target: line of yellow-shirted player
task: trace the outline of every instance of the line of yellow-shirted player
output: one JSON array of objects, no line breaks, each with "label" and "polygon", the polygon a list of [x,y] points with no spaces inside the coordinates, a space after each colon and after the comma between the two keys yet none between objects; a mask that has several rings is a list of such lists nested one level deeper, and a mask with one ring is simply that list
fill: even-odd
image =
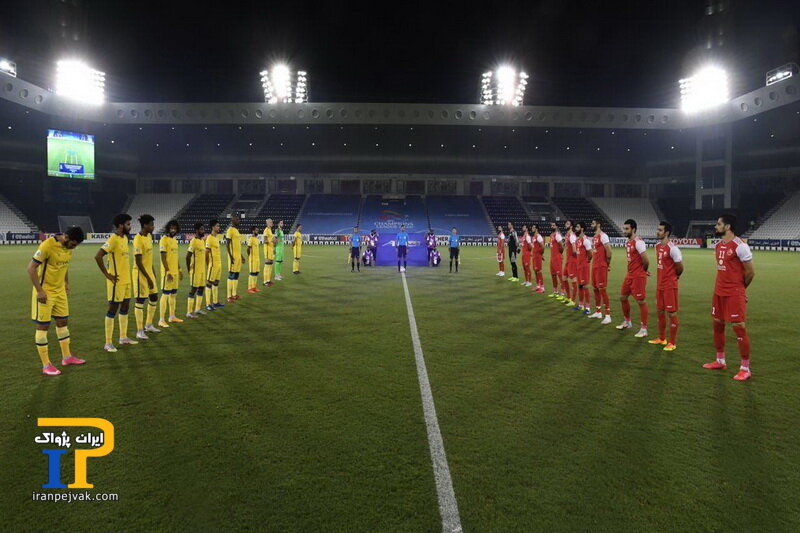
[{"label": "line of yellow-shirted player", "polygon": [[[153,258],[155,219],[150,215],[141,215],[138,219],[141,229],[133,238],[134,261],[131,266],[129,240],[132,216],[120,213],[113,220],[114,231],[95,255],[95,260],[106,281],[108,308],[105,319],[105,352],[117,352],[113,341],[116,317],[119,325],[118,345],[134,345],[149,338],[147,333],[157,333],[173,324],[184,322],[177,315],[177,292],[185,274],[180,267],[178,236],[181,228],[176,220],[167,222],[166,232],[158,242],[160,254],[160,283],[156,280]],[[50,361],[47,336],[50,323],[54,319],[64,366],[85,364],[71,350],[68,322],[69,265],[73,251],[86,238],[81,228],[72,227],[63,233],[57,233],[41,243],[29,264],[27,270],[33,286],[32,307],[32,320],[36,325],[35,342],[45,375],[57,375],[62,372]],[[185,261],[189,287],[186,318],[194,319],[223,307],[219,300],[218,289],[222,269],[220,225],[215,218],[209,222],[208,235],[204,223],[195,224],[193,237],[189,243]],[[263,233],[264,285],[269,286],[281,278],[284,240],[283,220],[273,229],[273,220],[268,219]],[[244,258],[242,251],[243,236],[239,231],[239,217],[232,216],[224,237],[228,259],[227,302],[239,301],[238,282]],[[254,225],[246,242],[248,277],[248,293],[256,293],[261,265],[259,230]],[[293,274],[299,274],[302,249],[302,226],[298,225],[293,237]],[[134,299],[134,313],[137,327],[136,340],[128,338],[128,315],[131,299]],[[159,303],[159,285],[161,292],[158,328],[153,324]]]}]

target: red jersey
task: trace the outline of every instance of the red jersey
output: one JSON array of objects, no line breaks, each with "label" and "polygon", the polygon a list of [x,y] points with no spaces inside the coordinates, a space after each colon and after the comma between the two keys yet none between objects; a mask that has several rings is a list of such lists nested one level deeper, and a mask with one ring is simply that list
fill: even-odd
[{"label": "red jersey", "polygon": [[533,248],[532,240],[530,234],[523,235],[522,244],[522,253],[525,255],[530,256],[532,252]]},{"label": "red jersey", "polygon": [[590,261],[589,252],[592,248],[592,241],[584,235],[580,237],[575,236],[575,253],[576,261],[579,266],[588,266]]},{"label": "red jersey", "polygon": [[573,262],[576,260],[575,243],[577,239],[576,235],[571,231],[567,235],[567,242],[566,246],[567,250],[567,262]]},{"label": "red jersey", "polygon": [[720,241],[715,247],[715,256],[717,264],[717,273],[714,294],[720,296],[731,296],[745,294],[744,273],[743,263],[752,260],[752,252],[748,245],[738,237],[734,237],[730,242]]},{"label": "red jersey", "polygon": [[[544,240],[540,233],[532,237],[533,245],[533,253],[537,256],[543,256],[544,250]],[[552,257],[552,251],[551,253],[551,259]]]},{"label": "red jersey", "polygon": [[594,234],[592,239],[593,249],[592,264],[594,268],[604,267],[608,267],[608,261],[607,252],[604,245],[611,243],[606,233],[599,231]]},{"label": "red jersey", "polygon": [[655,246],[657,262],[657,290],[674,289],[678,287],[678,279],[675,268],[675,263],[682,263],[682,255],[680,249],[671,240],[665,245],[660,242]]},{"label": "red jersey", "polygon": [[505,236],[502,232],[497,235],[497,250],[498,254],[504,254],[505,248]]},{"label": "red jersey", "polygon": [[644,269],[641,254],[646,253],[646,245],[642,239],[637,236],[631,239],[628,239],[626,243],[626,252],[628,265],[627,276],[632,277],[646,277],[647,273]]},{"label": "red jersey", "polygon": [[557,262],[559,263],[562,261],[563,239],[562,235],[557,231],[553,231],[550,236],[551,262],[553,263]]}]

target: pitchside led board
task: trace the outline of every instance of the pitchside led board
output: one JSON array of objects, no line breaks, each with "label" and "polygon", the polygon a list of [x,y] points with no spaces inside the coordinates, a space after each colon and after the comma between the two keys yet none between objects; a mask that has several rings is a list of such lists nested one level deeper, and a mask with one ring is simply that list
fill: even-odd
[{"label": "pitchside led board", "polygon": [[93,135],[56,130],[48,130],[47,145],[47,168],[49,176],[93,180],[95,176],[95,151]]}]

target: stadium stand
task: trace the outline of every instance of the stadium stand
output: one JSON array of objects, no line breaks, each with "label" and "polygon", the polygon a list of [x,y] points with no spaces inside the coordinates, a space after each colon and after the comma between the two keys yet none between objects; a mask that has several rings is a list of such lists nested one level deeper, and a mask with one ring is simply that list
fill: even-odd
[{"label": "stadium stand", "polygon": [[271,218],[277,226],[279,220],[284,220],[284,232],[287,233],[291,231],[302,207],[306,200],[306,195],[290,194],[273,194],[268,197],[266,201],[256,215],[242,219],[240,227],[247,231],[252,226],[256,226],[262,230],[266,224],[266,219]]},{"label": "stadium stand", "polygon": [[588,226],[593,218],[597,217],[601,219],[603,223],[603,230],[611,237],[616,237],[621,236],[619,229],[606,217],[598,207],[586,198],[578,197],[553,197],[552,200],[561,211],[567,219],[571,219],[577,221],[582,221],[586,223],[589,230]]},{"label": "stadium stand", "polygon": [[793,239],[800,238],[800,190],[790,195],[751,235],[752,238],[769,239]]},{"label": "stadium stand", "polygon": [[192,232],[195,224],[199,222],[206,224],[213,218],[220,218],[225,209],[233,199],[235,195],[229,194],[202,194],[195,197],[184,209],[179,215],[177,219],[183,231],[188,232]]},{"label": "stadium stand", "polygon": [[461,235],[492,235],[493,232],[478,198],[473,196],[427,196],[426,201],[430,226],[436,234],[448,234],[455,225]]},{"label": "stadium stand", "polygon": [[657,206],[663,215],[664,219],[672,223],[674,236],[679,237],[686,237],[689,224],[691,207],[694,201],[693,197],[681,197],[679,198],[659,198],[657,201]]},{"label": "stadium stand", "polygon": [[129,205],[126,210],[135,220],[142,214],[146,213],[151,215],[155,218],[156,230],[157,233],[161,232],[168,221],[176,217],[181,210],[191,201],[194,195],[189,193],[160,194],[150,193],[145,193],[143,194],[137,194],[132,197]]},{"label": "stadium stand", "polygon": [[369,195],[364,201],[359,224],[360,228],[367,231],[376,228],[379,232],[387,230],[393,231],[401,224],[405,224],[408,232],[425,232],[428,228],[428,217],[426,208],[421,197],[410,195],[402,199],[393,198],[388,199],[378,195]]},{"label": "stadium stand", "polygon": [[653,206],[648,198],[635,198],[598,197],[589,199],[603,212],[607,219],[611,220],[617,227],[621,227],[626,219],[634,219],[637,223],[638,228],[637,234],[642,237],[655,237],[659,221],[659,217]]},{"label": "stadium stand", "polygon": [[[542,224],[549,224],[549,222],[556,219],[555,209],[547,197],[541,196],[524,196],[522,199],[527,208],[532,222],[536,222]],[[540,229],[544,229],[543,225]]]},{"label": "stadium stand", "polygon": [[34,232],[39,230],[31,223],[27,221],[25,217],[4,197],[0,194],[0,234],[5,234],[6,232],[21,233]]},{"label": "stadium stand", "polygon": [[362,197],[353,195],[333,195],[311,194],[308,199],[302,212],[298,218],[298,222],[304,225],[304,232],[320,234],[345,234],[351,231],[358,220]]},{"label": "stadium stand", "polygon": [[492,224],[492,233],[496,232],[496,227],[499,226],[506,230],[508,222],[512,222],[517,230],[520,231],[522,225],[531,222],[530,217],[525,208],[517,197],[509,196],[483,196],[482,200]]}]

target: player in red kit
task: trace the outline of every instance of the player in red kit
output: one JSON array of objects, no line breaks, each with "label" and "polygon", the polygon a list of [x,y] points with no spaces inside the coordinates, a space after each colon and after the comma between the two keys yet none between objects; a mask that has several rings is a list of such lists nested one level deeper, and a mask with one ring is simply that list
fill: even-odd
[{"label": "player in red kit", "polygon": [[529,233],[528,226],[523,223],[521,241],[522,247],[522,258],[524,274],[524,280],[521,284],[526,287],[532,286],[531,277],[531,265],[533,248],[531,235]]},{"label": "player in red kit", "polygon": [[561,301],[566,297],[564,283],[562,274],[563,270],[563,258],[562,253],[564,240],[558,229],[556,222],[551,222],[550,226],[551,230],[550,239],[550,271],[553,287],[553,293],[547,297]]},{"label": "player in red kit", "polygon": [[505,253],[505,234],[504,234],[501,226],[497,226],[497,251],[496,253],[497,261],[499,265],[499,269],[496,275],[501,277],[505,276],[505,269],[504,265]]},{"label": "player in red kit", "polygon": [[542,270],[544,250],[544,240],[540,233],[538,224],[533,224],[532,227],[532,236],[531,234],[533,251],[532,256],[532,265],[536,280],[536,287],[532,290],[537,293],[545,293]]},{"label": "player in red kit", "polygon": [[615,328],[622,330],[632,328],[629,298],[632,294],[640,308],[640,328],[634,337],[641,338],[647,337],[648,308],[646,300],[646,285],[648,275],[649,260],[646,254],[646,245],[643,240],[636,235],[637,229],[637,223],[632,219],[627,219],[623,225],[624,236],[628,239],[626,243],[626,253],[628,265],[627,272],[621,288],[620,298],[623,314],[623,322]]},{"label": "player in red kit", "polygon": [[566,287],[566,291],[567,295],[565,305],[571,307],[576,305],[577,293],[578,288],[576,274],[577,276],[576,267],[577,268],[575,252],[575,244],[576,238],[574,233],[572,220],[565,220],[565,248],[564,279]]},{"label": "player in red kit", "polygon": [[576,222],[574,228],[575,240],[574,247],[576,259],[576,277],[578,285],[577,300],[577,304],[573,309],[578,310],[587,315],[591,314],[589,292],[590,270],[590,265],[592,258],[592,241],[585,235],[585,224],[582,222]]},{"label": "player in red kit", "polygon": [[725,350],[725,322],[731,323],[736,336],[741,359],[740,371],[732,378],[739,381],[747,380],[751,377],[750,366],[750,341],[746,328],[746,289],[751,283],[755,274],[752,259],[752,253],[748,245],[734,234],[736,216],[725,214],[719,217],[715,227],[716,234],[722,239],[715,247],[715,258],[717,265],[717,273],[712,305],[714,340],[716,351],[716,360],[702,366],[708,369],[726,369]]},{"label": "player in red kit", "polygon": [[612,251],[608,235],[602,231],[602,221],[596,218],[592,220],[592,227],[594,234],[592,239],[593,251],[591,275],[591,284],[594,290],[595,304],[595,313],[589,316],[589,318],[598,318],[602,319],[601,324],[610,324],[612,320],[610,304],[607,290],[608,274],[610,270]]},{"label": "player in red kit", "polygon": [[[684,270],[681,252],[677,245],[670,241],[672,227],[670,223],[661,220],[658,227],[656,235],[659,240],[655,247],[657,262],[657,283],[656,300],[659,334],[658,338],[650,340],[649,344],[664,345],[664,351],[672,351],[676,349],[678,326],[678,281]],[[666,329],[667,320],[669,320],[670,328],[669,340],[667,340]]]}]

